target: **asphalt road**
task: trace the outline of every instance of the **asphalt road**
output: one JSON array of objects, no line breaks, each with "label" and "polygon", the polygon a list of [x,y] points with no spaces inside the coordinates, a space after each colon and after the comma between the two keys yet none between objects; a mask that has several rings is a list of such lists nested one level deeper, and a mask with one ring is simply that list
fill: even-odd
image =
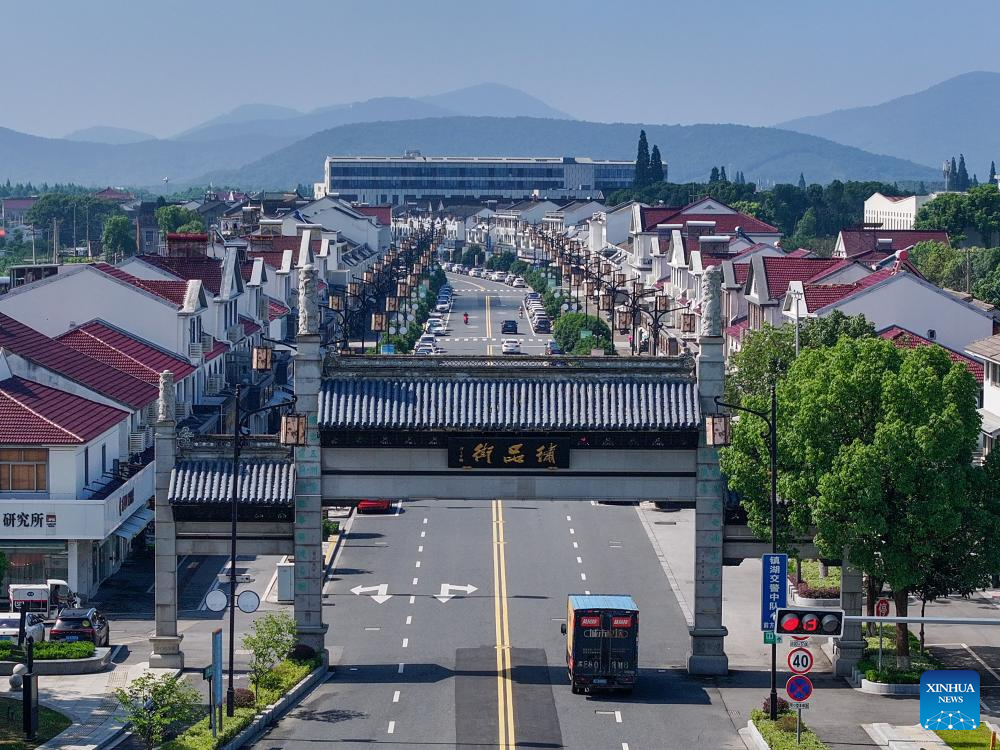
[{"label": "asphalt road", "polygon": [[[539,355],[544,354],[545,343],[552,339],[551,335],[533,333],[527,317],[519,318],[518,314],[524,295],[531,289],[516,289],[500,282],[474,278],[460,274],[447,273],[448,279],[454,290],[452,312],[444,319],[449,334],[438,339],[447,354],[501,354],[501,339],[512,338],[520,341],[522,353]],[[500,334],[503,320],[515,320],[518,325],[518,334]],[[463,321],[463,315],[466,311],[470,317],[467,326]]]},{"label": "asphalt road", "polygon": [[[395,514],[357,517],[326,589],[328,644],[337,663],[335,675],[256,744],[259,749],[306,748],[318,741],[359,748],[377,743],[407,747],[450,747],[653,748],[742,748],[728,714],[704,684],[682,673],[688,635],[684,619],[632,507],[507,499],[496,501],[423,500],[403,502]],[[560,630],[568,593],[632,593],[640,605],[640,681],[631,696],[579,696],[571,694],[565,670],[565,642]]]}]

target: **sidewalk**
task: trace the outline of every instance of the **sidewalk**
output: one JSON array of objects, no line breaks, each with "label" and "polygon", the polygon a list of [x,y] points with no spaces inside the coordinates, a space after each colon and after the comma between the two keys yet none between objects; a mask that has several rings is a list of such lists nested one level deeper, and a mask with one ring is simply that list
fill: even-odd
[{"label": "sidewalk", "polygon": [[93,674],[39,677],[39,697],[42,705],[61,712],[74,721],[70,728],[47,743],[40,746],[38,750],[49,750],[55,748],[67,748],[71,750],[94,750],[108,745],[122,733],[124,723],[114,691],[119,688],[124,688],[133,680],[149,670],[158,676],[176,674],[176,670],[164,669],[150,669],[147,662],[130,665],[110,663],[108,671]]},{"label": "sidewalk", "polygon": [[[728,630],[725,645],[731,673],[726,677],[701,679],[717,688],[727,711],[737,727],[745,725],[753,709],[761,708],[770,686],[770,647],[764,644],[759,625],[760,560],[747,559],[737,567],[725,567],[723,578],[723,621]],[[815,691],[802,718],[832,750],[856,750],[879,746],[863,728],[862,724],[889,723],[905,727],[918,722],[919,702],[918,697],[878,696],[855,691],[842,679],[831,675],[832,665],[822,649],[813,648],[817,666],[809,676],[814,682]],[[694,599],[694,510],[662,511],[647,503],[636,509],[685,616],[691,624]],[[784,697],[784,685],[790,674],[785,663],[789,646],[783,644],[778,647],[778,692]]]}]

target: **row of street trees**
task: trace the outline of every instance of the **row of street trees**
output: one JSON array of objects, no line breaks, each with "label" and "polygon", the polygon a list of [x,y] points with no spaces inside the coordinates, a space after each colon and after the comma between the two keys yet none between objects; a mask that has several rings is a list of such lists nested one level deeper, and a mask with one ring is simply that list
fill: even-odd
[{"label": "row of street trees", "polygon": [[[978,385],[963,364],[953,362],[940,346],[901,349],[878,337],[864,318],[838,315],[802,325],[800,354],[796,357],[792,327],[768,328],[748,334],[742,350],[733,359],[727,396],[751,408],[767,411],[770,384],[776,384],[778,399],[778,450],[779,536],[785,549],[794,548],[794,539],[813,537],[823,556],[839,560],[844,555],[869,578],[869,615],[883,582],[891,587],[898,615],[906,616],[911,595],[925,602],[950,593],[966,594],[989,583],[990,575],[1000,569],[1000,548],[993,542],[1000,531],[1000,453],[993,453],[983,467],[971,461],[979,439]],[[721,462],[731,488],[741,495],[751,528],[763,538],[769,533],[768,439],[763,421],[744,416],[734,423],[731,446],[722,449]],[[904,624],[897,627],[897,670],[909,668],[908,631]]]}]

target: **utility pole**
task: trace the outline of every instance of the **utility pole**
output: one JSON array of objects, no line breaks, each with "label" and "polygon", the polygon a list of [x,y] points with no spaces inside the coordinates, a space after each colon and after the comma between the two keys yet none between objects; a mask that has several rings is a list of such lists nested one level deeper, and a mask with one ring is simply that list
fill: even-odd
[{"label": "utility pole", "polygon": [[53,251],[53,263],[58,264],[59,245],[58,232],[58,225],[59,223],[57,218],[53,217],[53,233],[52,237]]}]

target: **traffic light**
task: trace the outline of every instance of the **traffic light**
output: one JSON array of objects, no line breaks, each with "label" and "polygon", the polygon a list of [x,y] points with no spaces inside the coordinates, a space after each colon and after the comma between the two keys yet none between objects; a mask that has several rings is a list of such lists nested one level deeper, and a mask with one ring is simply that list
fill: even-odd
[{"label": "traffic light", "polygon": [[798,608],[782,608],[777,610],[776,617],[776,633],[780,635],[801,636],[820,636],[839,637],[843,634],[844,610],[835,610],[823,608],[814,609]]}]

